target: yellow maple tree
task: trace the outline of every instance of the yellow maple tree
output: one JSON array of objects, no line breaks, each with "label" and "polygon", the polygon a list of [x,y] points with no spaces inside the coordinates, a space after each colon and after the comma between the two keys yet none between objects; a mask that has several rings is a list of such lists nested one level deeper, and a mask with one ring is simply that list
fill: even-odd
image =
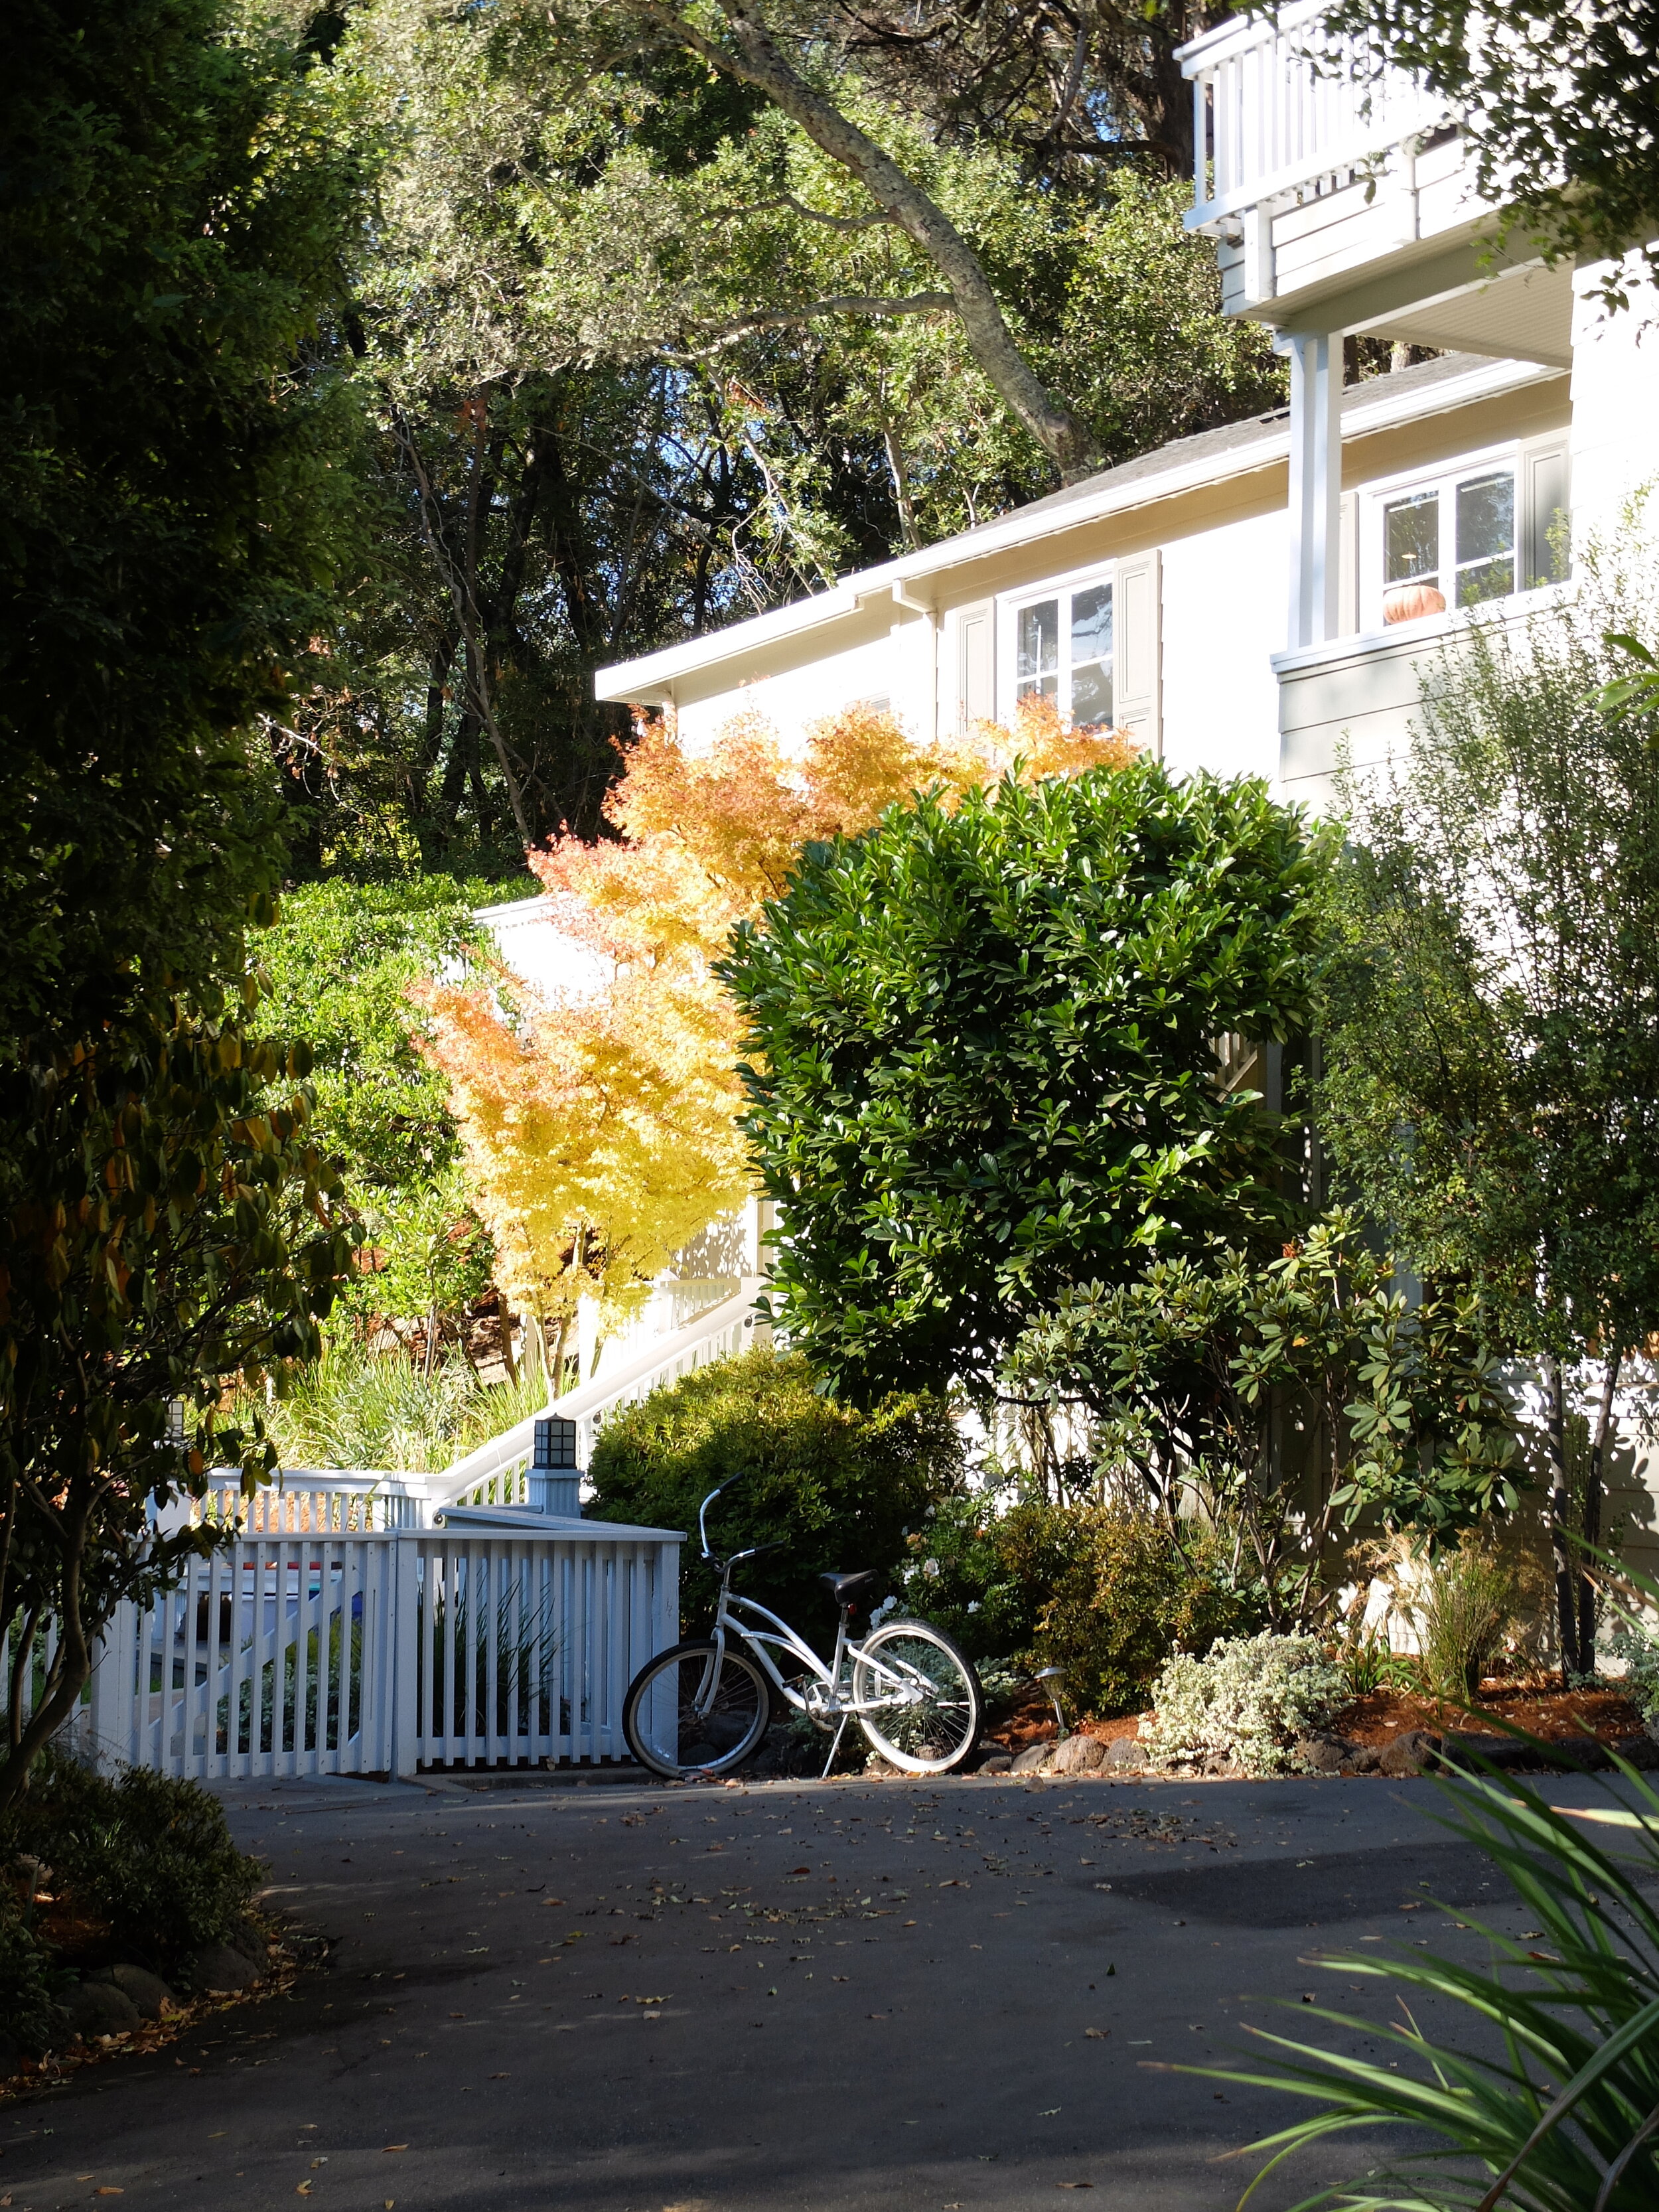
[{"label": "yellow maple tree", "polygon": [[641,1302],[672,1258],[703,1229],[740,1206],[753,1186],[738,1123],[739,1035],[736,1010],[711,970],[735,925],[781,892],[803,843],[860,831],[922,787],[956,795],[1012,772],[1026,779],[1126,763],[1133,749],[1121,732],[1068,730],[1049,702],[1024,702],[1014,730],[984,723],[951,744],[919,745],[890,715],[857,707],[813,728],[800,761],[789,761],[762,715],[740,713],[704,752],[688,754],[671,720],[642,718],[605,811],[617,837],[590,846],[568,837],[526,857],[545,890],[556,928],[596,958],[605,984],[593,992],[541,993],[501,973],[493,988],[421,986],[430,1031],[423,1048],[447,1077],[469,1165],[472,1200],[495,1239],[497,1283],[511,1304],[549,1322],[567,1321],[584,1291],[599,1297],[609,1324]]}]

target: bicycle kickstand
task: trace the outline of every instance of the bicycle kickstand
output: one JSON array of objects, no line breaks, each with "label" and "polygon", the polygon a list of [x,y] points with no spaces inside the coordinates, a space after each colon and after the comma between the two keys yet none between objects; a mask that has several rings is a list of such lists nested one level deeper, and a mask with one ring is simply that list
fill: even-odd
[{"label": "bicycle kickstand", "polygon": [[821,1779],[829,1778],[850,1716],[843,1714],[838,1725]]}]

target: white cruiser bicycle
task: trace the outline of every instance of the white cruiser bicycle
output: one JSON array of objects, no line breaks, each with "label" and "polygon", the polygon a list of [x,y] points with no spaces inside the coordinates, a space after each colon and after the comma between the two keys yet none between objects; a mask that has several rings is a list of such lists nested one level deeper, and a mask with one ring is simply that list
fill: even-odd
[{"label": "white cruiser bicycle", "polygon": [[[852,1615],[880,1578],[873,1571],[821,1575],[840,1615],[833,1659],[827,1663],[776,1614],[730,1589],[732,1569],[776,1546],[763,1545],[723,1558],[710,1549],[706,1517],[723,1484],[703,1500],[698,1517],[702,1557],[720,1570],[720,1588],[711,1638],[683,1643],[652,1659],[632,1680],[623,1705],[623,1729],[630,1752],[641,1765],[666,1779],[708,1778],[730,1772],[760,1747],[773,1714],[773,1692],[832,1738],[823,1771],[828,1776],[849,1719],[855,1720],[875,1752],[901,1771],[939,1775],[959,1768],[978,1745],[984,1700],[974,1668],[949,1636],[926,1622],[892,1618],[859,1640],[849,1634]],[[771,1655],[775,1650],[792,1668],[787,1679]]]}]

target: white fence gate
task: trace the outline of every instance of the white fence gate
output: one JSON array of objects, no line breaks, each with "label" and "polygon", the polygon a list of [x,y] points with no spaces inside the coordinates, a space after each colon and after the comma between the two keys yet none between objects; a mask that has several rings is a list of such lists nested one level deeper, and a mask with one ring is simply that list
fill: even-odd
[{"label": "white fence gate", "polygon": [[552,1534],[420,1528],[241,1535],[191,1565],[180,1583],[147,1607],[124,1601],[106,1631],[84,1719],[96,1754],[199,1780],[332,1773],[411,1775],[419,1768],[626,1758],[620,1711],[632,1674],[678,1637],[678,1534],[597,1522]]}]

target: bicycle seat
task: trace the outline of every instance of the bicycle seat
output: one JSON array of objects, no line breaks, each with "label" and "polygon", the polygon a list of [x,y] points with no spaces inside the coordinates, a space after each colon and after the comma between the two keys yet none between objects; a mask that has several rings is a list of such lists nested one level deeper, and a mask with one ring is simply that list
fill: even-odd
[{"label": "bicycle seat", "polygon": [[818,1577],[819,1583],[830,1591],[836,1604],[840,1607],[852,1608],[866,1596],[881,1578],[878,1571],[867,1570],[851,1573],[825,1572]]}]

